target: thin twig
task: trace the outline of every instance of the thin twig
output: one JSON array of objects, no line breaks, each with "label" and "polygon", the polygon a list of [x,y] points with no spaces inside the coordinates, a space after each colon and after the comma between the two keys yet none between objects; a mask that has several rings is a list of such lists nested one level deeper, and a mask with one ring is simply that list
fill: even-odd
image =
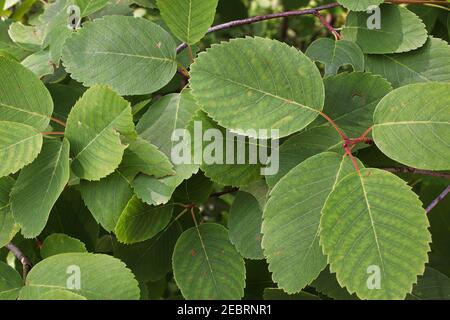
[{"label": "thin twig", "polygon": [[64,132],[59,132],[55,131],[53,132],[43,132],[40,134],[47,135],[64,135]]},{"label": "thin twig", "polygon": [[6,245],[6,247],[9,251],[13,253],[16,258],[16,259],[20,261],[22,265],[22,270],[23,270],[22,274],[23,280],[25,280],[30,269],[31,269],[32,265],[28,258],[27,258],[19,248],[12,243],[11,242]]},{"label": "thin twig", "polygon": [[[207,33],[212,33],[221,30],[232,28],[238,26],[246,25],[261,21],[292,16],[298,16],[302,15],[315,14],[319,11],[331,9],[340,6],[337,2],[325,5],[316,7],[316,8],[300,10],[289,11],[264,15],[256,16],[244,19],[232,21],[214,26],[209,29]],[[181,52],[187,47],[187,43],[183,43],[177,47],[177,53]]]},{"label": "thin twig", "polygon": [[410,167],[393,167],[391,168],[382,168],[380,169],[394,173],[408,173],[422,175],[437,177],[445,178],[446,179],[450,179],[450,173],[437,172],[435,171],[418,169]]},{"label": "thin twig", "polygon": [[66,127],[66,123],[61,120],[58,119],[53,117],[50,117],[50,120],[61,125],[61,126]]},{"label": "thin twig", "polygon": [[329,23],[328,22],[325,17],[324,17],[318,12],[317,11],[314,15],[321,21],[322,25],[323,25],[332,33],[335,38],[336,42],[337,40],[341,40],[342,38],[338,31],[335,30],[333,26]]},{"label": "thin twig", "polygon": [[438,197],[434,199],[426,209],[426,213],[428,213],[441,201],[450,193],[450,186],[449,184]]}]

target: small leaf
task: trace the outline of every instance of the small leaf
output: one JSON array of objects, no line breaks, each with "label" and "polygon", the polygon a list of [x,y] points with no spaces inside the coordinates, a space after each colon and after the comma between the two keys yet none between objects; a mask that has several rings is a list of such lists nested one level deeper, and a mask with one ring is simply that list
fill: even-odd
[{"label": "small leaf", "polygon": [[5,56],[20,61],[32,53],[18,45],[12,40],[8,33],[9,28],[12,23],[11,21],[6,21],[0,20],[0,56]]},{"label": "small leaf", "polygon": [[41,78],[46,75],[50,75],[54,73],[54,68],[51,63],[50,51],[44,50],[46,51],[39,51],[32,54],[26,58],[21,62],[23,66],[32,71],[37,77]]},{"label": "small leaf", "polygon": [[19,294],[19,292],[23,286],[23,282],[21,277],[17,271],[5,263],[0,260],[0,300],[16,300]]},{"label": "small leaf", "polygon": [[2,177],[0,180],[0,248],[4,247],[5,245],[9,243],[18,231],[20,227],[15,223],[10,207],[10,193],[15,181],[12,177]]},{"label": "small leaf", "polygon": [[236,196],[230,209],[230,212],[228,224],[230,240],[242,256],[248,259],[263,259],[264,257],[261,245],[262,236],[261,231],[262,217],[263,209],[256,198],[249,193],[240,191]]},{"label": "small leaf", "polygon": [[82,179],[91,180],[98,180],[112,173],[119,165],[122,159],[123,153],[126,147],[122,143],[119,134],[132,139],[136,137],[130,104],[110,89],[104,86],[94,86],[85,92],[81,99],[77,101],[70,113],[67,122],[67,127],[65,131],[65,136],[71,143],[71,151],[73,155],[73,160],[71,164],[71,168],[76,175]]},{"label": "small leaf", "polygon": [[171,37],[163,28],[145,19],[122,16],[107,16],[86,24],[66,41],[63,51],[62,59],[67,70],[73,78],[89,87],[95,84],[108,84],[117,92],[122,95],[135,95],[152,93],[165,86],[173,77],[177,69],[175,43]]},{"label": "small leaf", "polygon": [[377,169],[362,169],[360,174],[354,172],[340,181],[328,198],[322,212],[320,227],[320,241],[324,252],[328,257],[331,272],[336,273],[338,282],[347,288],[350,293],[356,293],[360,299],[404,299],[407,293],[411,292],[418,275],[423,274],[428,257],[429,245],[431,237],[427,229],[429,225],[422,205],[417,196],[403,180],[391,173]]},{"label": "small leaf", "polygon": [[418,278],[418,281],[409,297],[414,300],[450,300],[450,278],[438,271],[430,267],[427,267],[424,274]]},{"label": "small leaf", "polygon": [[43,31],[41,26],[31,26],[25,25],[20,22],[14,22],[9,26],[9,30],[8,32],[12,40],[16,43],[21,46],[25,49],[33,52],[38,51],[41,49],[43,42]]},{"label": "small leaf", "polygon": [[113,231],[119,218],[133,194],[131,183],[120,171],[117,171],[98,181],[81,181],[80,186],[80,190],[83,200],[98,223],[107,231]]},{"label": "small leaf", "polygon": [[312,282],[311,286],[315,288],[321,294],[333,299],[338,300],[355,300],[358,298],[354,295],[350,295],[346,289],[341,287],[336,278],[335,274],[331,273],[328,267],[319,274],[318,278]]},{"label": "small leaf", "polygon": [[[280,138],[302,129],[316,118],[323,107],[324,99],[324,90],[322,81],[319,71],[312,61],[297,49],[275,40],[248,37],[244,39],[233,39],[228,42],[215,45],[200,54],[191,68],[191,73],[190,83],[194,97],[206,112],[222,127],[237,130],[279,129]],[[248,136],[256,137],[251,132]]]},{"label": "small leaf", "polygon": [[33,128],[33,127],[19,123],[6,121],[0,121],[0,177],[6,176],[17,171],[34,160],[41,150],[43,140],[42,135]]},{"label": "small leaf", "polygon": [[157,0],[157,4],[164,21],[173,33],[176,36],[182,41],[191,45],[196,43],[202,39],[207,32],[214,20],[218,0]]},{"label": "small leaf", "polygon": [[8,59],[0,56],[0,79],[3,79],[0,83],[0,120],[18,122],[34,127],[37,131],[43,131],[48,126],[53,109],[53,103],[50,94],[41,81],[29,70],[17,62]]},{"label": "small leaf", "polygon": [[423,47],[407,53],[401,54],[379,55],[366,55],[366,70],[382,76],[392,83],[393,87],[398,87],[409,84],[420,82],[438,81],[443,82],[450,82],[450,47],[445,41],[436,38],[430,37]]},{"label": "small leaf", "polygon": [[122,213],[115,228],[115,233],[119,241],[126,244],[130,244],[147,240],[152,238],[166,227],[171,220],[173,209],[173,203],[170,203],[159,206],[152,206],[145,203],[135,196],[133,196]]},{"label": "small leaf", "polygon": [[[342,30],[343,37],[347,40],[355,42],[359,45],[364,53],[371,54],[385,54],[407,52],[421,47],[427,41],[427,32],[425,26],[418,16],[405,8],[394,4],[384,4],[380,6],[380,13],[378,17],[376,13],[356,12],[350,12],[347,18],[346,26]],[[374,26],[368,26],[374,22]]]},{"label": "small leaf", "polygon": [[306,160],[294,168],[277,183],[270,193],[270,197],[265,206],[263,216],[262,231],[263,235],[262,246],[274,281],[287,293],[294,293],[299,292],[313,281],[326,266],[326,259],[319,244],[319,225],[322,209],[328,196],[342,178],[355,170],[348,156],[343,156],[330,152],[324,152]]},{"label": "small leaf", "polygon": [[23,169],[20,173],[11,193],[11,210],[15,220],[21,227],[21,231],[25,238],[30,238],[38,236],[46,225],[51,209],[61,194],[69,179],[69,143],[65,138],[62,142],[54,140],[47,141],[43,146],[42,151],[34,162]]},{"label": "small leaf", "polygon": [[383,98],[379,103],[374,114],[373,138],[379,149],[389,157],[399,162],[415,168],[437,170],[450,170],[450,146],[447,141],[450,134],[450,98],[449,94],[450,88],[450,83],[417,83],[398,88]]},{"label": "small leaf", "polygon": [[340,67],[347,65],[351,65],[354,71],[364,71],[364,54],[356,43],[344,40],[338,41],[334,41],[328,38],[320,38],[313,42],[308,48],[305,53],[312,61],[319,61],[325,64],[325,76],[329,75],[333,75],[338,72]]},{"label": "small leaf", "polygon": [[[51,291],[56,290],[72,293],[90,300],[134,300],[139,299],[140,294],[138,284],[130,270],[126,268],[124,263],[119,260],[109,256],[101,254],[79,253],[66,253],[55,255],[43,260],[33,267],[26,280],[26,286],[22,289],[19,299],[39,299],[43,296],[50,294]],[[68,281],[70,276],[74,277],[71,283],[76,283],[75,277],[79,276],[80,287],[68,288]]]},{"label": "small leaf", "polygon": [[175,280],[182,293],[184,298],[190,300],[202,300],[227,299],[232,300],[242,298],[244,294],[245,278],[245,268],[244,261],[239,255],[233,245],[229,242],[228,231],[221,225],[210,223],[206,223],[197,227],[193,227],[183,232],[176,244],[173,256],[173,267]]},{"label": "small leaf", "polygon": [[41,249],[41,255],[43,259],[59,254],[65,253],[78,252],[87,252],[86,248],[84,243],[77,239],[69,236],[65,234],[60,234],[54,233],[46,238],[43,243]]}]

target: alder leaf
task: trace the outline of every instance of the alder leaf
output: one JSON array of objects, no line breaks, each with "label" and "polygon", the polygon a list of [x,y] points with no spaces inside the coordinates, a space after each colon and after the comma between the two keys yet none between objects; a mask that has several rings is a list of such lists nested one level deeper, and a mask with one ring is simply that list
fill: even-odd
[{"label": "alder leaf", "polygon": [[408,298],[415,300],[450,300],[450,278],[438,271],[430,267],[426,267],[424,274],[418,278],[418,282],[414,287],[413,291]]},{"label": "alder leaf", "polygon": [[366,55],[366,70],[382,76],[392,83],[393,87],[398,87],[409,84],[420,82],[438,81],[443,82],[450,82],[450,46],[444,41],[440,39],[430,37],[423,47],[410,52],[401,54],[379,55]]},{"label": "alder leaf", "polygon": [[130,104],[106,86],[94,86],[85,92],[72,109],[68,117],[65,137],[71,142],[71,152],[73,156],[73,160],[71,164],[71,169],[79,178],[89,180],[98,180],[112,173],[119,165],[122,159],[123,153],[126,148],[122,143],[119,134],[131,139],[136,137]]},{"label": "alder leaf", "polygon": [[117,243],[114,250],[114,255],[126,263],[140,281],[157,281],[164,277],[171,268],[172,255],[175,244],[182,231],[178,223],[173,223],[154,237],[148,240],[130,245],[128,245]]},{"label": "alder leaf", "polygon": [[55,140],[46,141],[43,146],[42,151],[33,163],[22,169],[14,186],[11,192],[11,210],[15,220],[21,227],[22,235],[26,238],[30,238],[38,236],[46,225],[50,212],[63,190],[69,180],[69,143],[65,138],[62,142]]},{"label": "alder leaf", "polygon": [[69,236],[65,234],[58,233],[54,233],[47,237],[44,241],[40,250],[41,255],[43,259],[59,254],[65,253],[78,252],[87,252],[86,248],[84,243],[77,239]]},{"label": "alder leaf", "polygon": [[274,281],[287,293],[294,293],[299,292],[313,281],[326,266],[326,259],[319,244],[319,225],[322,209],[328,196],[333,190],[338,182],[344,177],[355,170],[349,157],[330,152],[325,152],[309,158],[294,168],[278,182],[271,191],[263,213],[262,234],[263,232],[262,246]]},{"label": "alder leaf", "polygon": [[83,200],[97,222],[107,231],[113,231],[119,218],[133,194],[131,183],[120,171],[117,171],[98,181],[81,181],[80,186],[80,190]]},{"label": "alder leaf", "polygon": [[261,245],[262,236],[261,231],[262,217],[263,209],[257,199],[251,194],[246,192],[240,191],[236,196],[230,209],[230,212],[228,224],[230,240],[242,256],[248,259],[263,259],[264,257]]},{"label": "alder leaf", "polygon": [[32,127],[24,124],[6,121],[0,121],[0,177],[6,176],[17,171],[34,160],[41,150],[42,144],[43,142],[42,135]]},{"label": "alder leaf", "polygon": [[450,135],[450,83],[417,83],[398,88],[383,98],[379,103],[374,114],[373,138],[378,148],[389,157],[399,162],[415,168],[435,170],[450,170],[450,145],[447,140]]},{"label": "alder leaf", "polygon": [[[199,104],[220,126],[234,130],[263,129],[279,129],[280,138],[302,129],[316,118],[323,107],[324,99],[324,90],[322,81],[319,71],[312,61],[298,50],[278,41],[256,37],[247,37],[243,39],[235,39],[213,46],[200,54],[191,68],[190,84],[192,89],[192,93]],[[250,133],[249,136],[257,137]]]},{"label": "alder leaf", "polygon": [[117,92],[122,95],[135,95],[155,92],[167,84],[175,74],[177,67],[175,47],[175,42],[163,28],[145,19],[122,16],[107,16],[86,24],[69,38],[64,45],[62,59],[68,73],[71,73],[71,77],[89,87],[95,84],[108,84]]},{"label": "alder leaf", "polygon": [[377,6],[384,2],[384,0],[356,0],[358,1],[352,0],[338,0],[338,2],[346,8],[353,11],[364,11],[368,10],[369,7],[373,6]]},{"label": "alder leaf", "polygon": [[331,272],[336,273],[338,282],[347,288],[350,293],[356,293],[360,299],[404,299],[407,293],[411,292],[418,275],[423,274],[428,257],[429,245],[431,237],[427,229],[429,225],[425,212],[417,196],[403,180],[391,173],[378,169],[362,169],[360,174],[355,172],[342,179],[329,196],[323,209],[320,224],[320,241],[324,252],[328,257]]},{"label": "alder leaf", "polygon": [[54,73],[54,68],[50,62],[51,62],[50,52],[46,50],[42,50],[44,51],[39,51],[32,54],[26,58],[20,63],[24,66],[31,71],[38,77],[41,78],[46,75],[50,75]]},{"label": "alder leaf", "polygon": [[18,231],[20,227],[15,223],[10,207],[10,193],[15,181],[12,177],[2,177],[0,180],[0,248],[4,247],[5,245],[9,243]]},{"label": "alder leaf", "polygon": [[311,60],[320,62],[325,64],[325,76],[329,75],[333,75],[337,73],[340,67],[347,65],[351,65],[354,71],[364,71],[364,54],[356,43],[345,40],[335,41],[328,38],[320,38],[313,42],[307,49],[305,53]]},{"label": "alder leaf", "polygon": [[174,35],[182,41],[191,45],[196,43],[202,39],[207,32],[214,20],[218,0],[157,0],[157,5],[160,10],[161,16]]},{"label": "alder leaf", "polygon": [[[79,253],[64,253],[47,258],[35,265],[28,275],[26,281],[26,285],[22,290],[18,299],[40,299],[51,291],[56,290],[72,293],[90,300],[132,300],[139,299],[140,293],[137,282],[130,270],[126,268],[124,263],[117,259],[103,254]],[[78,274],[80,277],[80,288],[68,288],[68,277],[74,277]]]},{"label": "alder leaf", "polygon": [[0,57],[0,79],[3,79],[0,83],[0,121],[6,121],[19,122],[33,127],[39,131],[45,130],[49,123],[53,108],[53,103],[50,94],[41,81],[29,70],[19,63],[4,57]]},{"label": "alder leaf", "polygon": [[183,232],[175,246],[172,260],[175,280],[182,293],[184,298],[190,300],[205,300],[224,299],[231,300],[240,299],[244,296],[245,278],[245,267],[243,258],[239,255],[234,247],[229,241],[228,232],[224,227],[218,224],[210,223],[206,223],[197,227],[193,227]]},{"label": "alder leaf", "polygon": [[23,286],[23,281],[21,277],[17,271],[5,263],[0,260],[0,300],[16,300],[19,294],[19,292]]},{"label": "alder leaf", "polygon": [[120,217],[115,228],[115,233],[119,241],[126,244],[130,244],[147,240],[153,237],[165,228],[168,224],[170,222],[173,210],[173,203],[169,203],[159,206],[152,206],[145,203],[135,196],[133,196],[128,203]]},{"label": "alder leaf", "polygon": [[[359,45],[364,53],[371,54],[385,54],[407,52],[421,47],[427,41],[427,32],[425,26],[418,16],[404,7],[393,4],[384,4],[379,7],[380,11],[379,16],[373,12],[369,13],[363,12],[350,12],[347,18],[346,26],[342,29],[342,36],[347,40],[355,42]],[[372,22],[375,26],[369,26]]]},{"label": "alder leaf", "polygon": [[32,53],[15,43],[11,38],[8,33],[12,21],[6,21],[0,20],[0,56],[4,56],[20,61]]}]

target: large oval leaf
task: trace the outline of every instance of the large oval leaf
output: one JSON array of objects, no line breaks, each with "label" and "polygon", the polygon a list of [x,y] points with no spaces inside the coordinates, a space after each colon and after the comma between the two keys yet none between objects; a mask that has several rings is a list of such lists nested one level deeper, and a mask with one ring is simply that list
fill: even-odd
[{"label": "large oval leaf", "polygon": [[450,82],[450,46],[444,41],[440,39],[430,37],[424,46],[416,50],[406,53],[401,54],[379,55],[366,55],[366,70],[382,76],[392,83],[393,87],[398,87],[409,84],[420,82],[438,81],[443,82]]},{"label": "large oval leaf", "polygon": [[63,51],[63,60],[67,70],[73,78],[89,86],[99,83],[109,85],[121,95],[135,95],[155,92],[167,84],[175,74],[177,66],[176,60],[175,43],[169,34],[161,27],[145,19],[122,16],[107,16],[85,25],[80,31],[75,33],[66,41]]},{"label": "large oval leaf", "polygon": [[119,134],[131,138],[135,137],[134,125],[129,102],[126,101],[109,88],[104,86],[94,86],[85,92],[81,99],[77,101],[70,113],[67,122],[67,127],[65,131],[65,137],[70,141],[73,158],[71,165],[72,170],[78,177],[88,180],[98,180],[112,173],[119,165],[122,159],[123,153],[126,147],[122,143]]},{"label": "large oval leaf", "polygon": [[248,37],[244,39],[234,39],[228,42],[213,46],[205,52],[200,54],[191,68],[191,80],[192,94],[208,114],[223,127],[236,130],[261,129],[278,129],[281,138],[302,129],[317,117],[323,106],[324,100],[324,88],[320,74],[313,62],[297,49],[275,40]]},{"label": "large oval leaf", "polygon": [[44,228],[46,224],[51,210],[69,180],[69,143],[65,138],[62,142],[54,140],[46,142],[43,146],[42,151],[34,162],[22,170],[11,192],[11,208],[15,221],[21,226],[22,234],[27,238],[37,237]]},{"label": "large oval leaf", "polygon": [[[347,40],[354,41],[360,46],[364,53],[373,54],[379,54],[398,53],[410,51],[420,47],[427,41],[427,32],[425,27],[420,18],[406,8],[392,4],[385,4],[380,6],[379,17],[376,13],[356,12],[350,12],[347,18],[346,25],[342,31],[343,37]],[[374,21],[374,26],[369,27],[367,26]]]},{"label": "large oval leaf", "polygon": [[346,286],[350,293],[355,292],[361,299],[404,299],[407,293],[411,292],[418,275],[423,274],[428,257],[429,245],[431,238],[427,229],[429,225],[425,212],[417,196],[403,180],[391,173],[377,169],[362,169],[360,174],[354,173],[341,180],[330,195],[322,211],[320,226],[320,242],[330,264],[330,270],[335,273],[341,286]]},{"label": "large oval leaf", "polygon": [[329,194],[343,177],[355,170],[348,156],[343,156],[330,152],[324,152],[306,160],[293,169],[277,183],[270,193],[270,197],[264,209],[262,229],[263,237],[262,245],[264,250],[264,254],[269,264],[269,269],[272,273],[273,280],[277,282],[278,286],[288,293],[300,292],[304,287],[312,282],[326,266],[326,259],[319,244],[319,223],[322,209]]},{"label": "large oval leaf", "polygon": [[42,144],[43,142],[42,135],[33,128],[33,127],[19,123],[6,121],[0,121],[0,177],[8,175],[17,171],[34,160],[41,150]]},{"label": "large oval leaf", "polygon": [[140,295],[138,284],[130,270],[126,268],[124,263],[119,260],[109,256],[101,254],[79,253],[66,253],[53,256],[43,260],[33,267],[26,279],[26,286],[22,289],[19,299],[41,299],[52,290],[59,290],[75,294],[90,300],[135,300],[139,299]]},{"label": "large oval leaf", "polygon": [[244,293],[245,279],[245,270],[244,261],[230,242],[228,236],[228,231],[221,225],[210,223],[206,223],[197,227],[193,227],[185,231],[178,240],[175,247],[172,261],[175,279],[185,299],[203,300],[224,299],[241,299]]},{"label": "large oval leaf", "polygon": [[382,99],[375,110],[374,117],[373,138],[381,151],[391,158],[406,165],[422,169],[441,170],[450,170],[450,145],[448,141],[450,134],[450,83],[417,83],[398,88]]},{"label": "large oval leaf", "polygon": [[19,294],[20,289],[23,287],[23,282],[21,277],[17,271],[5,263],[0,260],[0,300],[16,300]]},{"label": "large oval leaf", "polygon": [[19,63],[0,56],[0,79],[3,79],[0,83],[0,120],[18,122],[34,127],[37,131],[43,131],[49,123],[53,108],[53,103],[50,94],[41,81],[29,70]]},{"label": "large oval leaf", "polygon": [[157,5],[160,10],[162,18],[173,33],[176,36],[181,40],[189,44],[194,44],[201,40],[208,30],[214,20],[218,0],[158,0]]}]

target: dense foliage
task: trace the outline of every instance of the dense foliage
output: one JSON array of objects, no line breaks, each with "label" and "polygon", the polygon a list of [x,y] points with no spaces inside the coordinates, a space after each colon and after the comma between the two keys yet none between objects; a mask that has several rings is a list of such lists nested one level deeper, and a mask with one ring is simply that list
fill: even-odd
[{"label": "dense foliage", "polygon": [[445,198],[450,189],[450,10],[447,1],[319,0],[0,0],[0,299],[438,299],[450,299],[450,197]]}]

